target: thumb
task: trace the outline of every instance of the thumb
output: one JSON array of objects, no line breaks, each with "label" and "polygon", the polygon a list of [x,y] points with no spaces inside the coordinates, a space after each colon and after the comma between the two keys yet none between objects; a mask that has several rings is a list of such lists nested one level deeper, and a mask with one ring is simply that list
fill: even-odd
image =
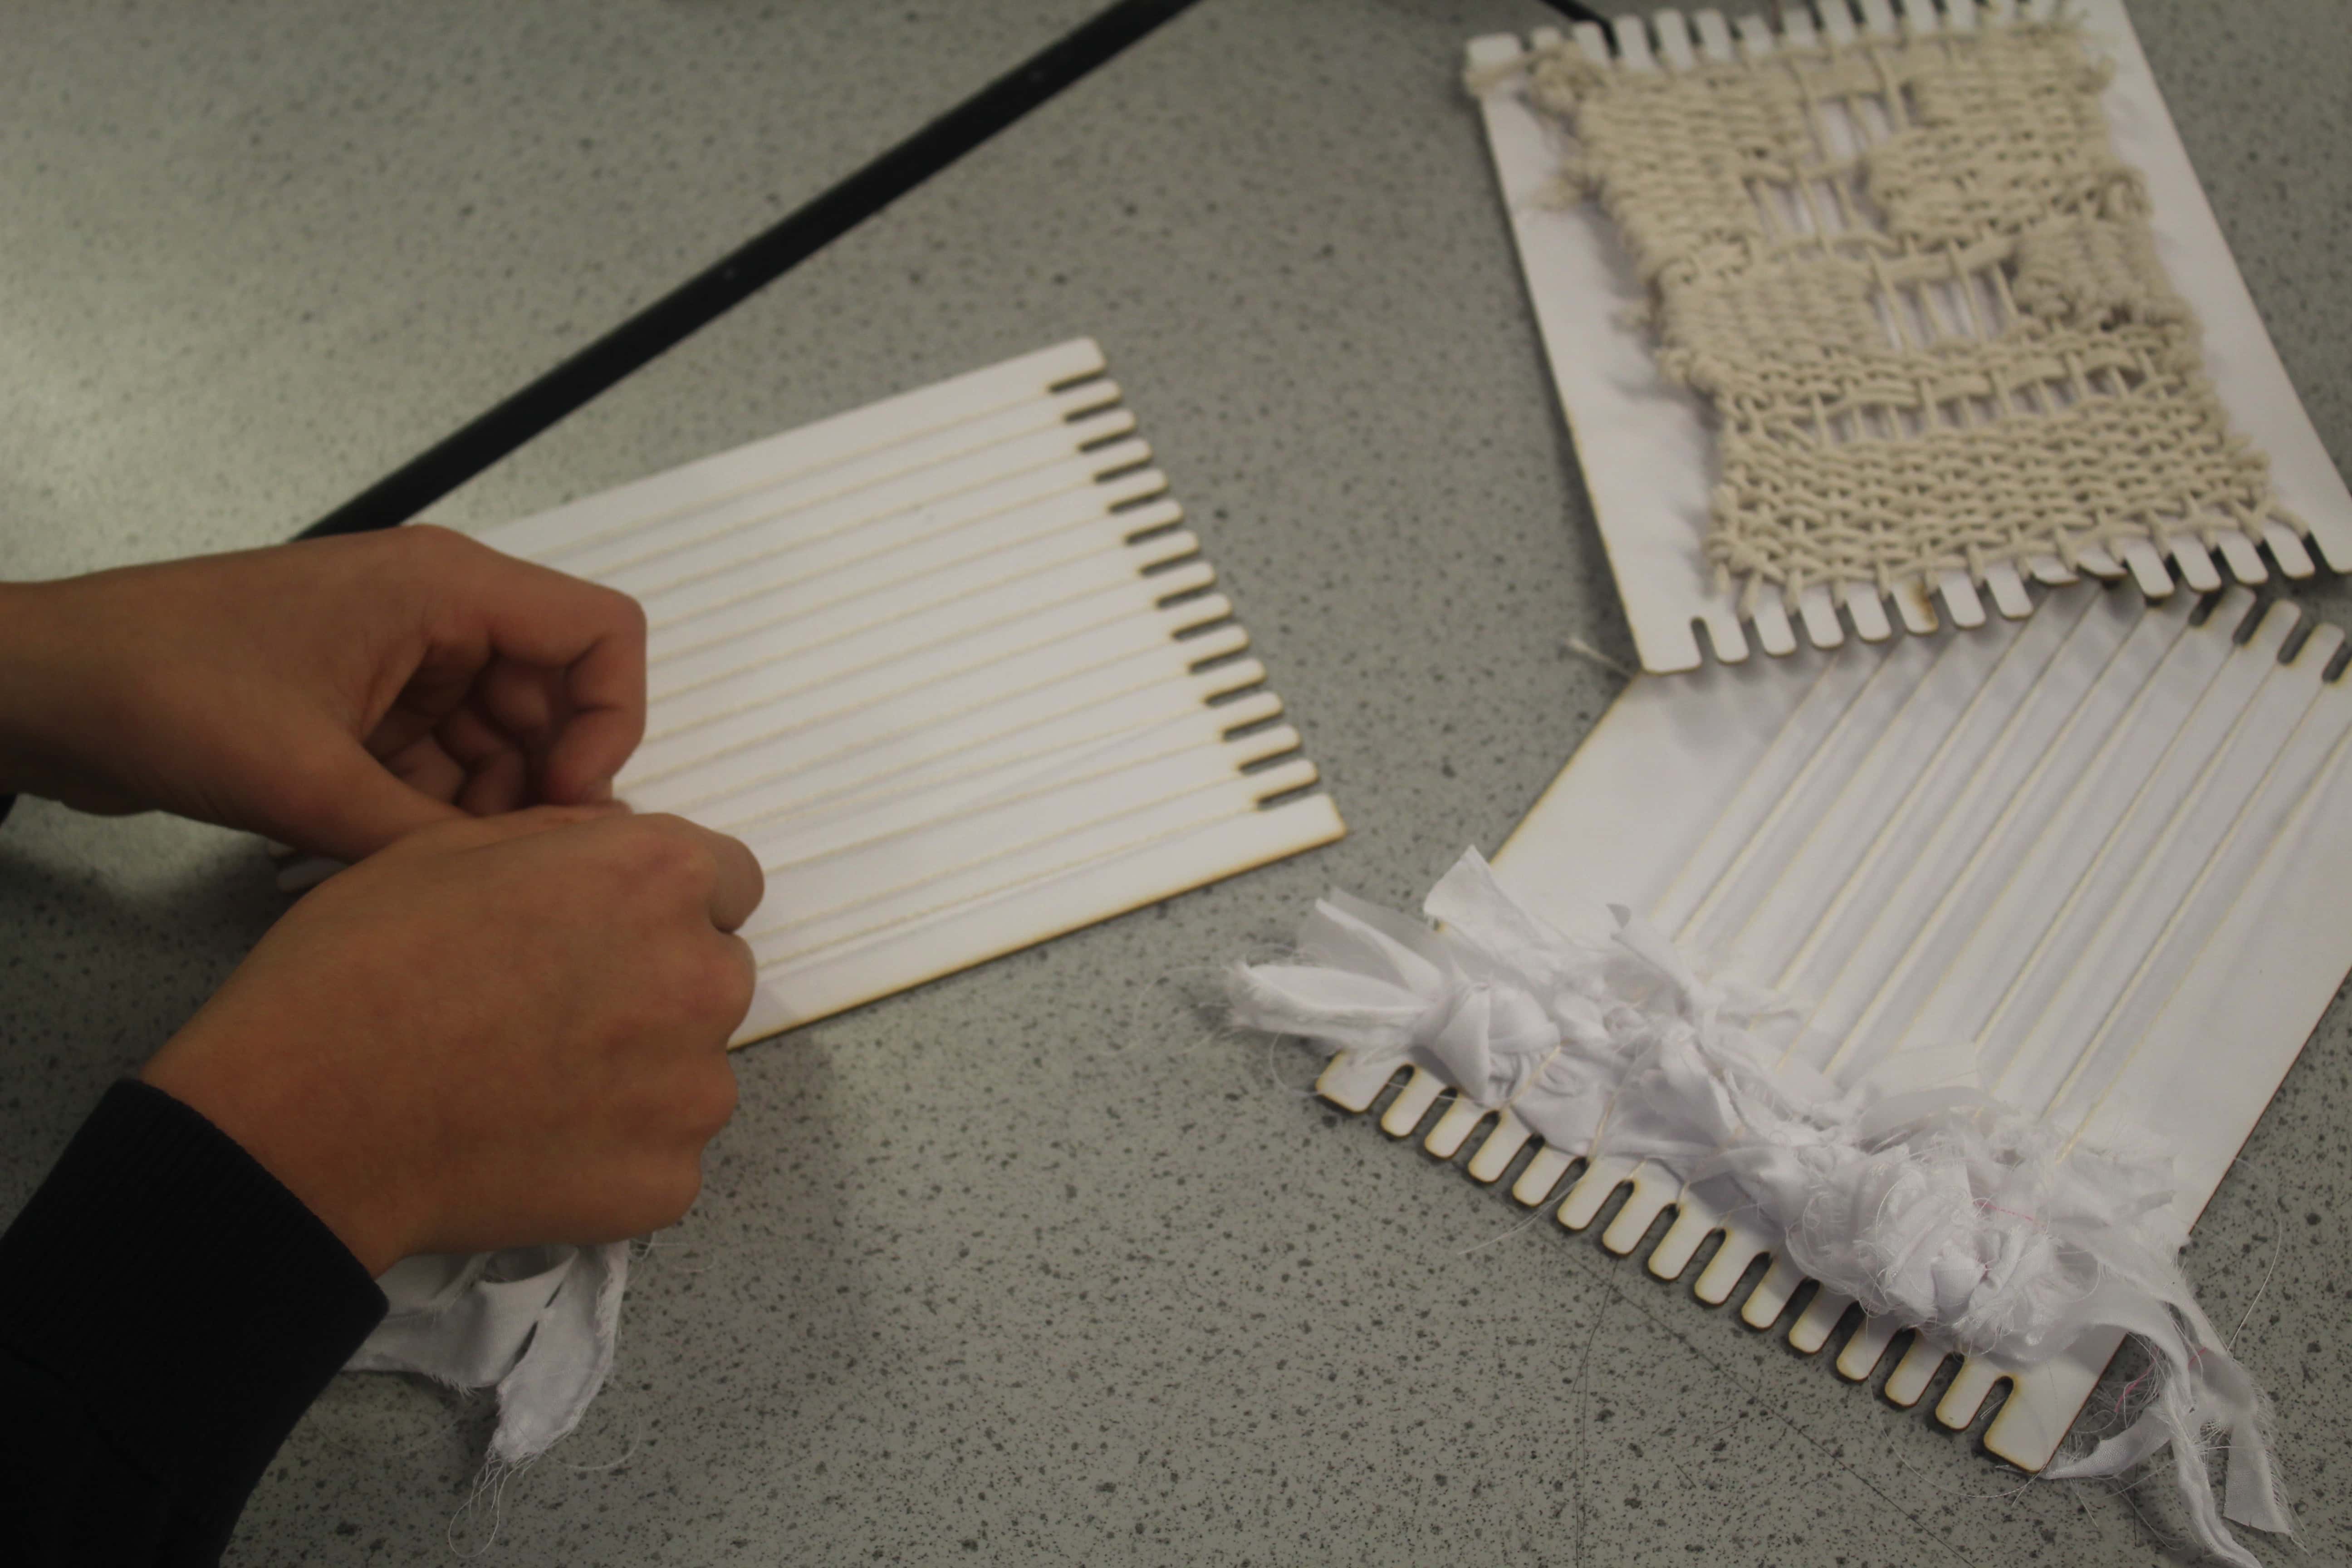
[{"label": "thumb", "polygon": [[396,777],[355,740],[339,736],[278,798],[268,803],[268,818],[262,826],[268,836],[310,853],[348,862],[357,862],[409,833],[465,816],[458,807],[428,795]]}]

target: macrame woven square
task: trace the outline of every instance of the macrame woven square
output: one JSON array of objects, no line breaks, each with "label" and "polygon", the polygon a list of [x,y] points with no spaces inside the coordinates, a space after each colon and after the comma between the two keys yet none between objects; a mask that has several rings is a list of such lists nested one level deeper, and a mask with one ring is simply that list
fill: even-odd
[{"label": "macrame woven square", "polygon": [[1740,60],[1661,70],[1598,64],[1565,40],[1539,47],[1529,70],[1530,100],[1573,133],[1566,178],[1599,198],[1633,252],[1665,373],[1712,400],[1720,460],[1706,553],[1749,607],[1767,584],[1791,601],[1809,583],[1862,582],[1890,595],[1900,581],[2048,558],[2074,569],[2084,548],[2186,534],[2210,548],[2232,530],[2257,539],[2265,521],[2308,531],[2272,494],[2264,456],[2234,431],[2201,367],[2197,320],[2169,286],[2154,249],[2141,177],[2115,155],[2098,99],[2106,76],[2070,26],[2019,23],[1963,33],[1783,46]]}]

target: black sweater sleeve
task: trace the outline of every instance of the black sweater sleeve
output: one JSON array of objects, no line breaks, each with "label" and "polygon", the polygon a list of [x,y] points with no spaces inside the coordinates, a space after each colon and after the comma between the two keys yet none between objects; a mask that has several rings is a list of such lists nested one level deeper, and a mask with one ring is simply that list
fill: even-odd
[{"label": "black sweater sleeve", "polygon": [[385,1300],[340,1239],[237,1144],[173,1098],[129,1081],[112,1088],[0,1243],[0,1561],[35,1564],[210,1565],[220,1556],[245,1500],[300,1415],[383,1315]]}]

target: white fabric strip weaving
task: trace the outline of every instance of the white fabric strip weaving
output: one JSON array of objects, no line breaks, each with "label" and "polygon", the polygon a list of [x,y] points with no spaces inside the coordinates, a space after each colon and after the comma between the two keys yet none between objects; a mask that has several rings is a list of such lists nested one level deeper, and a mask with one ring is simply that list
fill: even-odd
[{"label": "white fabric strip weaving", "polygon": [[[2171,1163],[2160,1235],[2195,1223],[2352,964],[2340,891],[2352,877],[2352,698],[2340,632],[2234,588],[2202,605],[2081,584],[2050,593],[2026,619],[1632,681],[1496,858],[1509,900],[1586,949],[1619,947],[1605,898],[1637,911],[1725,995],[1771,993],[1803,1008],[1802,1027],[1781,1044],[1786,1020],[1742,1026],[1844,1095],[1929,1085],[1979,1093],[2054,1128],[2075,1148],[2162,1148]],[[1726,1172],[1689,1181],[1670,1139],[1610,1144],[1608,1081],[1557,1101],[1508,1092],[1516,1075],[1459,1050],[1418,1051],[1379,1121],[1446,1160],[1470,1147],[1465,1173],[1581,1230],[1612,1209],[1602,1245],[1630,1254],[1667,1217],[1647,1268],[1739,1315],[1811,1355],[1853,1321],[1833,1364],[1859,1383],[1892,1358],[1885,1398],[1912,1406],[1958,1361],[1933,1410],[1944,1426],[1968,1428],[2000,1384],[2011,1390],[1983,1434],[1986,1448],[2030,1471],[2046,1470],[2126,1331],[2117,1320],[2030,1363],[1973,1349],[1997,1313],[1920,1320],[1927,1296],[1838,1276],[1792,1307],[1811,1267],[1841,1256],[1792,1239]],[[1381,1098],[1396,1063],[1350,1050],[1335,1056],[1318,1087],[1326,1100],[1360,1113]],[[1538,1089],[1583,1068],[1563,1059],[1535,1077]]]},{"label": "white fabric strip weaving", "polygon": [[[2278,1532],[2292,1528],[2270,1464],[2264,1400],[2198,1305],[2174,1261],[2186,1233],[2170,1213],[2171,1165],[2152,1142],[2126,1152],[2083,1144],[2049,1121],[2006,1108],[1972,1083],[1974,1051],[1898,1056],[1848,1087],[1804,1064],[1801,1008],[1765,990],[1704,981],[1655,928],[1621,907],[1609,944],[1573,942],[1513,902],[1474,851],[1437,885],[1423,906],[1436,931],[1339,894],[1318,905],[1300,933],[1297,963],[1238,966],[1231,988],[1236,1022],[1346,1051],[1368,1072],[1416,1065],[1439,1073],[1481,1110],[1509,1111],[1555,1151],[1656,1162],[1726,1208],[1751,1207],[1803,1273],[1901,1326],[1938,1331],[1964,1351],[2030,1366],[2099,1331],[2137,1333],[2159,1359],[2166,1376],[2136,1423],[2051,1477],[2111,1476],[2170,1446],[2180,1489],[2200,1542],[2233,1563],[2260,1566],[2230,1535],[2221,1518]],[[2226,1505],[2213,1499],[2201,1441],[2209,1428],[2223,1436],[2230,1467]]]}]

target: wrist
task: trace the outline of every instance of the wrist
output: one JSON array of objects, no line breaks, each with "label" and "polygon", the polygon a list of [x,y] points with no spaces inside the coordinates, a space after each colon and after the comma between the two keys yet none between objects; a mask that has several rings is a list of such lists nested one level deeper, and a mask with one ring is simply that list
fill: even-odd
[{"label": "wrist", "polygon": [[237,1144],[327,1226],[373,1278],[415,1250],[423,1227],[414,1221],[413,1184],[385,1165],[375,1141],[366,1136],[368,1109],[348,1087],[323,1082],[300,1069],[318,1051],[297,1042],[243,1041],[238,1051],[219,1050],[207,1037],[201,1015],[142,1069],[140,1079],[195,1111]]},{"label": "wrist", "polygon": [[67,717],[61,711],[60,688],[68,656],[56,604],[58,584],[46,583],[0,583],[0,794],[32,794],[56,796],[63,792],[65,769],[54,741]]},{"label": "wrist", "polygon": [[33,624],[38,612],[37,584],[0,583],[0,795],[31,792],[36,768],[30,757],[30,716],[38,673],[37,631]]}]

